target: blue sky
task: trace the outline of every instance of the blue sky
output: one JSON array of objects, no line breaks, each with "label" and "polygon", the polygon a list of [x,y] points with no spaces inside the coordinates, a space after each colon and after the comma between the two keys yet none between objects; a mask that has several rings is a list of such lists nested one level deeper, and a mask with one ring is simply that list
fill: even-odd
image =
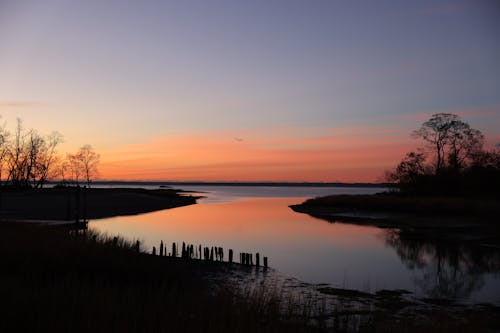
[{"label": "blue sky", "polygon": [[423,121],[419,115],[437,112],[459,112],[475,127],[494,138],[500,135],[500,4],[495,1],[171,1],[140,1],[0,0],[0,114],[10,125],[21,116],[27,125],[45,132],[54,129],[65,134],[67,150],[88,142],[104,150],[180,136],[252,130],[271,137],[274,129],[291,129],[290,136],[305,137],[335,133],[337,128],[374,127],[400,131],[399,135],[407,135]]}]

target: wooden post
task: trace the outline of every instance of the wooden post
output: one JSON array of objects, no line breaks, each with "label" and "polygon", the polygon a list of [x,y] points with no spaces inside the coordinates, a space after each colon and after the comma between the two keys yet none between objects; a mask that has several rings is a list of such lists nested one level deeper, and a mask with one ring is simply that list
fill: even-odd
[{"label": "wooden post", "polygon": [[153,256],[157,255],[156,254],[156,247],[153,246],[152,253]]},{"label": "wooden post", "polygon": [[214,257],[214,251],[213,247],[211,247],[210,256],[210,261],[213,261]]},{"label": "wooden post", "polygon": [[68,187],[67,190],[67,220],[71,220],[71,195],[72,191],[71,188]]},{"label": "wooden post", "polygon": [[256,267],[259,267],[260,265],[260,254],[258,253],[256,253]]},{"label": "wooden post", "polygon": [[189,258],[192,259],[194,255],[194,250],[193,245],[190,245],[190,253]]},{"label": "wooden post", "polygon": [[250,253],[249,256],[249,265],[253,266],[253,254]]},{"label": "wooden post", "polygon": [[137,240],[135,246],[136,253],[140,253],[140,244],[139,240]]},{"label": "wooden post", "polygon": [[172,257],[176,257],[177,251],[175,242],[173,242],[172,245]]},{"label": "wooden post", "polygon": [[75,223],[79,223],[80,217],[80,186],[77,186],[75,196]]},{"label": "wooden post", "polygon": [[116,237],[114,237],[113,240],[113,247],[117,247],[118,238]]},{"label": "wooden post", "polygon": [[222,247],[218,248],[220,249],[220,261],[223,262],[224,258],[224,251]]},{"label": "wooden post", "polygon": [[202,257],[202,253],[201,249],[202,249],[201,245],[199,245],[199,258],[201,261]]},{"label": "wooden post", "polygon": [[264,263],[264,268],[267,269],[268,267],[268,258],[267,257],[263,257]]},{"label": "wooden post", "polygon": [[163,256],[164,249],[164,245],[162,240],[161,239],[160,247],[160,251],[159,255],[162,256]]},{"label": "wooden post", "polygon": [[231,265],[233,261],[233,250],[231,249],[229,249],[229,257],[228,261]]},{"label": "wooden post", "polygon": [[83,191],[83,222],[86,222],[87,220],[87,188],[88,187],[84,186]]}]

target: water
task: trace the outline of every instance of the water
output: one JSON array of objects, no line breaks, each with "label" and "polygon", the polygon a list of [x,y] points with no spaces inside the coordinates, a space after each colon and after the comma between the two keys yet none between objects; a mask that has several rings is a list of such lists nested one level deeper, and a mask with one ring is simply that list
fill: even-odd
[{"label": "water", "polygon": [[385,289],[406,289],[421,297],[453,298],[461,302],[488,302],[500,304],[500,251],[481,248],[469,248],[463,245],[444,247],[431,241],[419,241],[406,237],[400,237],[398,230],[389,230],[340,222],[333,223],[294,212],[287,206],[299,203],[310,197],[331,194],[369,194],[382,191],[376,188],[303,187],[203,186],[182,186],[182,189],[195,192],[206,197],[194,205],[133,216],[111,218],[91,221],[92,228],[112,234],[119,234],[131,239],[140,239],[147,250],[159,245],[161,239],[169,246],[174,241],[210,246],[215,245],[234,250],[237,258],[239,252],[260,252],[262,256],[269,256],[269,265],[283,273],[309,283],[327,283],[335,287],[356,289],[369,292]]}]

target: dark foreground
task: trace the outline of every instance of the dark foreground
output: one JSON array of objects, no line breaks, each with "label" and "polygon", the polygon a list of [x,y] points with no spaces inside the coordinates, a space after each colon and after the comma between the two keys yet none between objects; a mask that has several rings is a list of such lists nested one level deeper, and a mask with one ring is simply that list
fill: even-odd
[{"label": "dark foreground", "polygon": [[196,203],[196,197],[180,195],[177,190],[165,189],[152,190],[119,188],[98,188],[78,189],[73,187],[65,188],[52,188],[33,190],[3,190],[0,194],[0,215],[3,219],[30,220],[74,220],[77,210],[80,218],[92,219],[145,213],[163,209],[178,207]]},{"label": "dark foreground", "polygon": [[217,288],[204,277],[218,270],[220,265],[195,261],[188,262],[183,260],[137,253],[133,245],[120,238],[115,246],[113,240],[89,231],[77,232],[61,227],[45,227],[29,224],[2,224],[1,228],[0,259],[3,271],[0,277],[0,296],[2,307],[0,313],[0,332],[200,332],[315,331],[300,320],[278,314],[279,300],[274,296],[236,291],[226,288]]},{"label": "dark foreground", "polygon": [[[339,303],[331,309],[313,308],[311,301],[298,302],[280,293],[279,287],[236,287],[224,278],[217,280],[207,277],[242,269],[239,274],[251,274],[236,265],[155,256],[141,252],[137,253],[133,244],[121,239],[117,241],[90,231],[75,231],[65,227],[51,227],[28,224],[11,224],[1,223],[0,228],[2,239],[0,246],[0,260],[3,268],[0,277],[0,332],[32,331],[75,332],[319,332],[327,331],[414,332],[425,330],[432,332],[477,332],[500,328],[497,308],[461,309],[457,311],[413,310],[402,315],[400,311],[409,305],[398,292],[387,292],[374,295],[353,291],[324,287],[319,292],[335,296]],[[354,308],[349,305],[354,303],[362,304]]]}]

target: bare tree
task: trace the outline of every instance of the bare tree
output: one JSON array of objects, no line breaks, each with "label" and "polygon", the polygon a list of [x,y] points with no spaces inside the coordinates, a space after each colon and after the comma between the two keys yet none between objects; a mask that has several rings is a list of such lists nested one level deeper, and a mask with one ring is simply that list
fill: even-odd
[{"label": "bare tree", "polygon": [[436,174],[441,173],[447,166],[457,171],[462,167],[466,159],[471,157],[475,151],[481,150],[484,142],[484,136],[479,130],[473,129],[458,116],[454,114],[444,113],[439,113],[433,115],[430,119],[423,123],[419,130],[413,131],[413,136],[421,138],[428,143],[436,158],[435,167]]},{"label": "bare tree", "polygon": [[39,154],[39,157],[36,165],[37,175],[37,186],[42,187],[46,181],[52,174],[56,174],[53,167],[58,159],[56,148],[63,140],[63,138],[61,134],[55,131],[54,131],[44,140],[44,144]]},{"label": "bare tree", "polygon": [[90,186],[91,180],[96,177],[98,172],[97,167],[99,163],[100,159],[100,155],[95,152],[91,146],[91,145],[87,144],[87,145],[82,146],[77,154],[77,158],[79,159],[82,170],[83,176],[84,176],[88,186]]},{"label": "bare tree", "polygon": [[0,186],[2,182],[3,171],[6,166],[7,159],[9,155],[9,149],[10,151],[9,142],[9,133],[6,129],[6,128],[5,124],[0,126]]},{"label": "bare tree", "polygon": [[72,181],[75,185],[79,185],[79,182],[82,175],[82,169],[80,161],[77,154],[67,154],[66,161],[67,159],[67,166],[70,172],[71,178],[71,183]]}]

